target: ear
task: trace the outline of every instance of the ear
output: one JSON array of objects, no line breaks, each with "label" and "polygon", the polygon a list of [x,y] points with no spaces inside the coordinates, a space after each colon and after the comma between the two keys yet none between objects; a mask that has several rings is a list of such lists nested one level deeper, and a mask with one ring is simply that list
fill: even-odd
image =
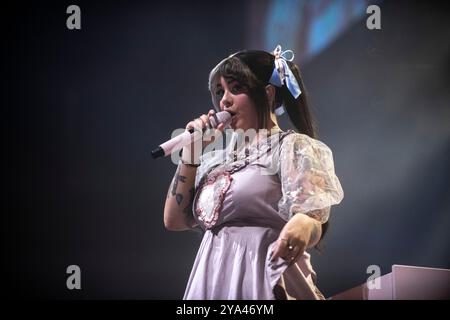
[{"label": "ear", "polygon": [[275,100],[276,88],[272,85],[270,84],[266,86],[265,89],[269,104],[270,105],[272,110],[273,110],[275,102]]}]

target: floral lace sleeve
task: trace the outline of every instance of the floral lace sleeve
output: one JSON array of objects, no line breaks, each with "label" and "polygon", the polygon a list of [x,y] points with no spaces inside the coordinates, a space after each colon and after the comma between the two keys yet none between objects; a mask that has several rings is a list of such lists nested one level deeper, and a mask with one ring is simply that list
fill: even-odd
[{"label": "floral lace sleeve", "polygon": [[324,223],[328,220],[331,205],[340,203],[343,198],[343,191],[340,183],[334,171],[334,164],[331,150],[325,144],[306,135],[294,133],[285,138],[281,148],[279,173],[282,186],[282,197],[279,203],[279,210],[280,214],[288,219],[292,217],[294,213],[304,213]]}]

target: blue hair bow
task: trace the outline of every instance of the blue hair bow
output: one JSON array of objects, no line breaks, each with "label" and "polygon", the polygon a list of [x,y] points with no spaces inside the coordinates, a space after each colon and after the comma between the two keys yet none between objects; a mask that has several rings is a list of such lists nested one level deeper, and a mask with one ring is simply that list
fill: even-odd
[{"label": "blue hair bow", "polygon": [[[275,57],[275,66],[270,79],[269,78],[269,83],[281,88],[284,82],[292,95],[296,100],[300,96],[301,90],[296,78],[289,67],[286,61],[292,61],[294,58],[294,54],[292,50],[282,51],[281,46],[278,44],[273,53]],[[287,58],[286,54],[291,54],[291,58]]]}]

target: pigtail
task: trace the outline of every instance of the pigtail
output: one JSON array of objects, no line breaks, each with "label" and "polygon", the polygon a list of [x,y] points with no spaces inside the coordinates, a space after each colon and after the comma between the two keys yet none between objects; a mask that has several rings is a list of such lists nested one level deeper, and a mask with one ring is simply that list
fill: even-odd
[{"label": "pigtail", "polygon": [[290,68],[296,78],[302,92],[296,100],[284,84],[280,89],[280,98],[285,108],[286,113],[287,113],[292,124],[299,133],[305,134],[315,139],[317,138],[317,129],[316,122],[311,110],[309,102],[308,94],[305,87],[298,68],[295,64],[288,62]]}]

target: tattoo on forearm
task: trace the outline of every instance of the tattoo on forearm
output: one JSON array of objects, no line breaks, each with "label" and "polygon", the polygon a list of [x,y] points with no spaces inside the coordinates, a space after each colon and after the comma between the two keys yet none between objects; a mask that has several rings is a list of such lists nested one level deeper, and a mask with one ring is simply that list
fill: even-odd
[{"label": "tattoo on forearm", "polygon": [[179,193],[178,192],[175,196],[176,198],[176,200],[178,204],[179,206],[183,200],[183,195]]},{"label": "tattoo on forearm", "polygon": [[176,199],[178,203],[179,205],[184,197],[180,194],[177,194],[176,191],[178,186],[178,182],[180,181],[183,183],[187,182],[186,181],[186,177],[179,174],[180,168],[179,166],[175,174],[174,178],[172,182],[171,191],[172,196],[176,196]]},{"label": "tattoo on forearm", "polygon": [[193,203],[195,192],[195,190],[193,186],[189,191],[189,201],[188,205],[184,208],[183,213],[185,213],[187,215],[191,213]]}]

